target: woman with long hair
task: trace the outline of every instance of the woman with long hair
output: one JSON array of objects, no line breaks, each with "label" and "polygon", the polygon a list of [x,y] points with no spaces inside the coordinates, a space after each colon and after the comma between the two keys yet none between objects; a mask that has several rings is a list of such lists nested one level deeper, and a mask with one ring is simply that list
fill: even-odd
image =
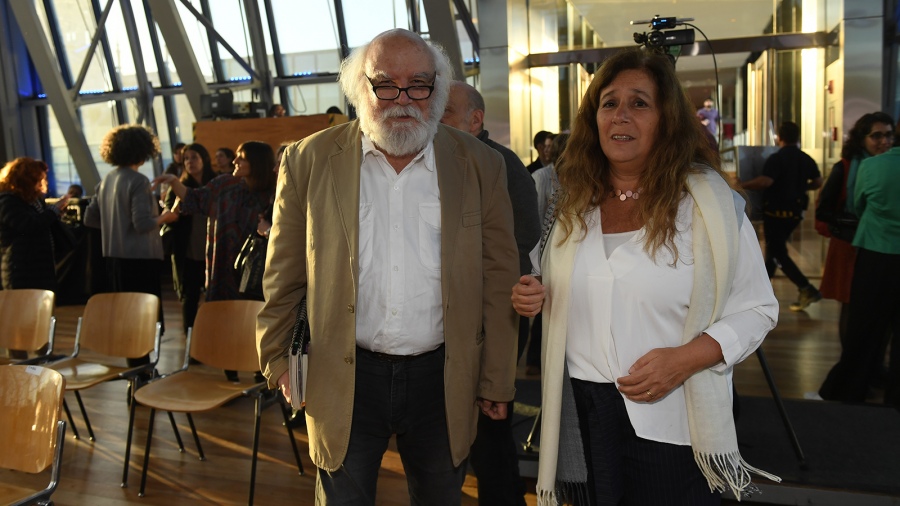
[{"label": "woman with long hair", "polygon": [[540,505],[582,499],[594,505],[640,504],[719,505],[722,490],[741,494],[750,484],[749,472],[761,472],[747,465],[739,454],[733,419],[730,381],[733,366],[751,354],[774,326],[779,312],[754,230],[744,212],[744,200],[729,187],[668,57],[654,51],[625,50],[605,61],[595,75],[578,110],[566,149],[556,165],[560,186],[553,222],[533,254],[539,276],[523,276],[513,289],[512,304],[521,315],[532,316],[543,308],[541,451],[537,485]]},{"label": "woman with long hair", "polygon": [[[207,220],[201,215],[179,214],[180,201],[171,190],[165,198],[166,208],[178,215],[178,219],[170,225],[174,237],[171,258],[174,288],[182,303],[183,328],[185,332],[193,325],[205,284],[206,228]],[[193,143],[184,147],[181,152],[181,163],[184,169],[178,180],[187,188],[199,188],[204,186],[216,177],[208,151],[201,144]]]},{"label": "woman with long hair", "polygon": [[[817,208],[817,219],[826,218],[824,214],[841,212],[848,216],[855,216],[855,210],[850,207],[858,166],[865,159],[887,152],[891,147],[893,140],[894,121],[888,114],[881,112],[867,113],[859,118],[851,129],[841,150],[841,160],[835,163],[819,195],[820,204]],[[826,234],[830,239],[819,289],[823,297],[840,302],[839,333],[842,347],[846,347],[847,323],[849,312],[850,290],[856,256],[856,251],[850,241],[838,238],[817,224],[817,229]],[[830,394],[826,391],[824,397]]]},{"label": "woman with long hair", "polygon": [[[70,198],[64,195],[55,205],[45,205],[44,198],[48,190],[48,166],[42,161],[27,157],[20,157],[6,164],[0,171],[0,278],[3,290],[20,289],[42,289],[56,292],[58,287],[52,228],[61,226],[60,217]],[[27,359],[27,350],[9,350],[10,357],[16,359]]]}]

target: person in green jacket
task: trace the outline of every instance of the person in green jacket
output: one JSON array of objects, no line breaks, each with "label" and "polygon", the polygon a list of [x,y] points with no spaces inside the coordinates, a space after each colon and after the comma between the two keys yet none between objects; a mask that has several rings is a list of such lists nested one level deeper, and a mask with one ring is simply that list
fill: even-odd
[{"label": "person in green jacket", "polygon": [[[851,288],[847,346],[843,349],[840,360],[830,371],[820,390],[820,395],[825,399],[852,402],[865,401],[873,371],[871,364],[885,347],[890,336],[900,337],[900,236],[900,136],[894,135],[894,147],[884,154],[864,160],[860,165],[854,189],[854,209],[861,220],[852,244],[858,249]],[[884,403],[900,408],[900,347],[895,338],[891,351]]]}]

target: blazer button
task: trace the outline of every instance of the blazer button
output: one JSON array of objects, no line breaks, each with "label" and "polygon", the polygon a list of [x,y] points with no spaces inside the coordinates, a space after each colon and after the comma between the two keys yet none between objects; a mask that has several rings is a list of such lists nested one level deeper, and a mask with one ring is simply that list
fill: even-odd
[{"label": "blazer button", "polygon": [[343,360],[348,364],[352,364],[353,362],[353,358],[352,356],[348,356]]},{"label": "blazer button", "polygon": [[348,304],[347,308],[349,313],[354,313],[355,311],[354,305],[352,304]]}]

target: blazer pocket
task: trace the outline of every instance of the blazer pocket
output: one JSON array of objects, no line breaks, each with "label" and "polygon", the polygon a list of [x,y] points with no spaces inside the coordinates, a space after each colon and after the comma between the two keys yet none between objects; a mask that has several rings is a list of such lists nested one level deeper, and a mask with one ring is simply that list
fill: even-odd
[{"label": "blazer pocket", "polygon": [[470,227],[480,225],[482,221],[481,210],[465,214],[462,217],[462,227]]}]

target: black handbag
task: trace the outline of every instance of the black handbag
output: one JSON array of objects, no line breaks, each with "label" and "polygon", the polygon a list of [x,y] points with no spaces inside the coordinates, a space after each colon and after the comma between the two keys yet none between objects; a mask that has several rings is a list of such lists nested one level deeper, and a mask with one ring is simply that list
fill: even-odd
[{"label": "black handbag", "polygon": [[245,240],[234,264],[238,283],[238,291],[249,299],[264,300],[262,288],[262,282],[265,269],[267,238],[261,236],[253,231]]},{"label": "black handbag", "polygon": [[[846,186],[846,173],[842,162],[838,162],[834,167],[820,193],[815,213],[816,228],[819,232],[841,240],[852,243],[860,221],[856,215],[845,210],[844,201],[841,197],[842,191]],[[823,233],[821,223],[827,230],[828,234]]]}]

